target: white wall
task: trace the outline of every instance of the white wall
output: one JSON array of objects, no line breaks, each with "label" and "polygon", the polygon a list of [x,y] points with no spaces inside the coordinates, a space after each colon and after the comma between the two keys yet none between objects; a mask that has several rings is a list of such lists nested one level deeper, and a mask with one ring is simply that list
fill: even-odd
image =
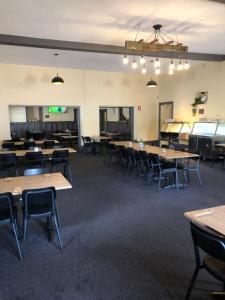
[{"label": "white wall", "polygon": [[21,106],[12,106],[14,107],[9,107],[9,121],[12,122],[26,122],[26,108]]},{"label": "white wall", "polygon": [[[66,113],[49,113],[48,111],[48,107],[43,107],[43,120],[44,122],[57,121],[74,121],[74,108],[70,107],[67,107],[67,109]],[[50,116],[48,117],[50,118],[46,118],[46,115]]]},{"label": "white wall", "polygon": [[[172,76],[166,75],[162,76],[160,84],[158,102],[168,101],[174,101],[174,117],[180,119],[194,121],[200,117],[214,118],[218,117],[225,118],[225,62],[206,62],[204,63],[200,63],[192,66],[190,70],[177,72]],[[194,117],[192,115],[192,107],[191,107],[197,92],[208,91],[208,101],[205,106],[205,114]]]},{"label": "white wall", "polygon": [[[130,74],[126,73],[106,72],[89,71],[66,69],[61,69],[60,74],[64,78],[65,84],[56,86],[50,83],[52,78],[56,72],[54,68],[31,66],[4,64],[0,64],[0,95],[1,107],[0,130],[0,140],[10,138],[9,113],[9,105],[15,105],[19,106],[34,105],[48,106],[52,105],[79,106],[81,113],[81,133],[85,135],[94,135],[99,134],[99,106],[133,106],[135,109],[135,138],[147,140],[156,137],[157,133],[157,128],[156,124],[157,116],[157,90],[147,89],[145,85],[149,77],[138,73]],[[141,111],[137,110],[138,105],[142,107]]]}]

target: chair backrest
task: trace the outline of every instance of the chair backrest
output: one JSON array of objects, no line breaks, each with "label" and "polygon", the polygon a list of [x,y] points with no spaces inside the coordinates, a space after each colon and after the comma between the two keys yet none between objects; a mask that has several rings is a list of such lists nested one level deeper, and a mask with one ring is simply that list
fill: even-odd
[{"label": "chair backrest", "polygon": [[195,248],[196,259],[200,259],[199,256],[199,252],[198,248],[202,249],[205,253],[218,259],[221,260],[225,261],[225,239],[220,236],[217,235],[202,228],[191,222],[191,230],[193,241]]},{"label": "chair backrest", "polygon": [[116,150],[116,145],[111,143],[106,143],[106,146],[107,150]]},{"label": "chair backrest", "polygon": [[27,152],[25,156],[25,159],[28,160],[36,161],[37,160],[41,160],[43,159],[43,155],[41,151],[36,151],[38,152]]},{"label": "chair backrest", "polygon": [[24,176],[30,176],[43,174],[47,173],[47,170],[43,168],[33,168],[31,169],[25,169],[24,172]]},{"label": "chair backrest", "polygon": [[161,145],[161,148],[169,149],[171,147],[168,145],[165,144]]},{"label": "chair backrest", "polygon": [[43,148],[51,148],[55,145],[55,141],[53,140],[49,140],[47,141],[48,140],[44,141],[43,146]]},{"label": "chair backrest", "polygon": [[27,149],[31,148],[36,146],[36,143],[33,141],[28,141],[24,142],[24,148]]},{"label": "chair backrest", "polygon": [[144,162],[146,162],[148,159],[146,151],[140,150],[139,151],[140,159]]},{"label": "chair backrest", "polygon": [[21,141],[19,137],[15,136],[12,137],[12,142],[20,142]]},{"label": "chair backrest", "polygon": [[85,136],[83,137],[82,138],[84,143],[90,143],[91,142],[91,138],[89,136]]},{"label": "chair backrest", "polygon": [[8,193],[4,193],[0,194],[0,222],[7,218],[12,218],[13,214],[12,210],[13,196],[11,193],[7,192]]},{"label": "chair backrest", "polygon": [[2,149],[10,149],[14,150],[16,147],[14,143],[12,142],[4,142],[2,145]]},{"label": "chair backrest", "polygon": [[69,156],[69,151],[67,150],[55,150],[53,153],[52,157],[54,158],[52,159],[65,159],[67,160]]},{"label": "chair backrest", "polygon": [[56,208],[55,202],[56,196],[56,191],[54,187],[45,187],[47,188],[23,190],[22,194],[22,198],[24,205],[24,211],[25,215],[35,213],[35,207],[43,207],[45,211],[45,212],[54,211]]},{"label": "chair backrest", "polygon": [[16,155],[15,153],[2,153],[4,154],[0,154],[0,162],[6,164],[16,164],[17,160]]},{"label": "chair backrest", "polygon": [[156,154],[149,153],[148,156],[149,161],[152,167],[156,167],[160,168],[160,165],[158,155]]}]

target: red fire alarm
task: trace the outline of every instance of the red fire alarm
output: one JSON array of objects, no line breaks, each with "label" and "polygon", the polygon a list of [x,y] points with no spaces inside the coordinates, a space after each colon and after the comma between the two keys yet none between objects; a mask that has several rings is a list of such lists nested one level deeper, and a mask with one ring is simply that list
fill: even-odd
[{"label": "red fire alarm", "polygon": [[141,106],[138,106],[138,111],[141,111]]}]

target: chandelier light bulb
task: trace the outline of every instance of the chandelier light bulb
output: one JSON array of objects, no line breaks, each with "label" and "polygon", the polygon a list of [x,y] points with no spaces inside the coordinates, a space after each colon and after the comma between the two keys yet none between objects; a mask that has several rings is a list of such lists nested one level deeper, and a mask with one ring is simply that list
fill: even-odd
[{"label": "chandelier light bulb", "polygon": [[159,75],[161,71],[160,70],[158,66],[155,71],[155,74],[158,75]]},{"label": "chandelier light bulb", "polygon": [[143,55],[142,55],[140,59],[140,64],[143,64],[141,65],[145,64],[146,60]]},{"label": "chandelier light bulb", "polygon": [[135,58],[132,63],[132,69],[136,69],[137,67],[137,61],[136,63]]},{"label": "chandelier light bulb", "polygon": [[184,69],[186,69],[186,70],[190,68],[190,65],[187,60],[184,65]]},{"label": "chandelier light bulb", "polygon": [[125,55],[123,58],[123,63],[124,65],[128,64],[129,60],[127,56]]},{"label": "chandelier light bulb", "polygon": [[169,73],[168,71],[169,75],[173,75],[174,73],[174,69],[169,69]]},{"label": "chandelier light bulb", "polygon": [[146,67],[144,65],[141,71],[143,73],[141,74],[146,74],[147,72]]},{"label": "chandelier light bulb", "polygon": [[177,70],[181,71],[179,70],[183,70],[183,65],[180,59],[179,65],[178,63]]},{"label": "chandelier light bulb", "polygon": [[175,69],[175,65],[174,64],[172,60],[169,66],[169,70],[174,70]]},{"label": "chandelier light bulb", "polygon": [[160,67],[160,62],[158,58],[157,58],[154,65],[155,67],[156,68]]}]

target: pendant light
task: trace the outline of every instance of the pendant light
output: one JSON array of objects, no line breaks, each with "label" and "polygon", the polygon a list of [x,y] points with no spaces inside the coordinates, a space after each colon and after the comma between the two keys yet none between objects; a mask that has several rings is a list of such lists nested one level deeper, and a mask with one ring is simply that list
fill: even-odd
[{"label": "pendant light", "polygon": [[[56,85],[59,85],[64,83],[64,82],[63,78],[58,75],[58,74],[57,72],[57,76],[54,77],[51,82]],[[58,55],[58,53],[53,54],[57,57]]]},{"label": "pendant light", "polygon": [[152,79],[152,65],[154,61],[151,61],[151,77],[150,81],[147,82],[146,87],[152,88],[157,86],[157,82]]}]

